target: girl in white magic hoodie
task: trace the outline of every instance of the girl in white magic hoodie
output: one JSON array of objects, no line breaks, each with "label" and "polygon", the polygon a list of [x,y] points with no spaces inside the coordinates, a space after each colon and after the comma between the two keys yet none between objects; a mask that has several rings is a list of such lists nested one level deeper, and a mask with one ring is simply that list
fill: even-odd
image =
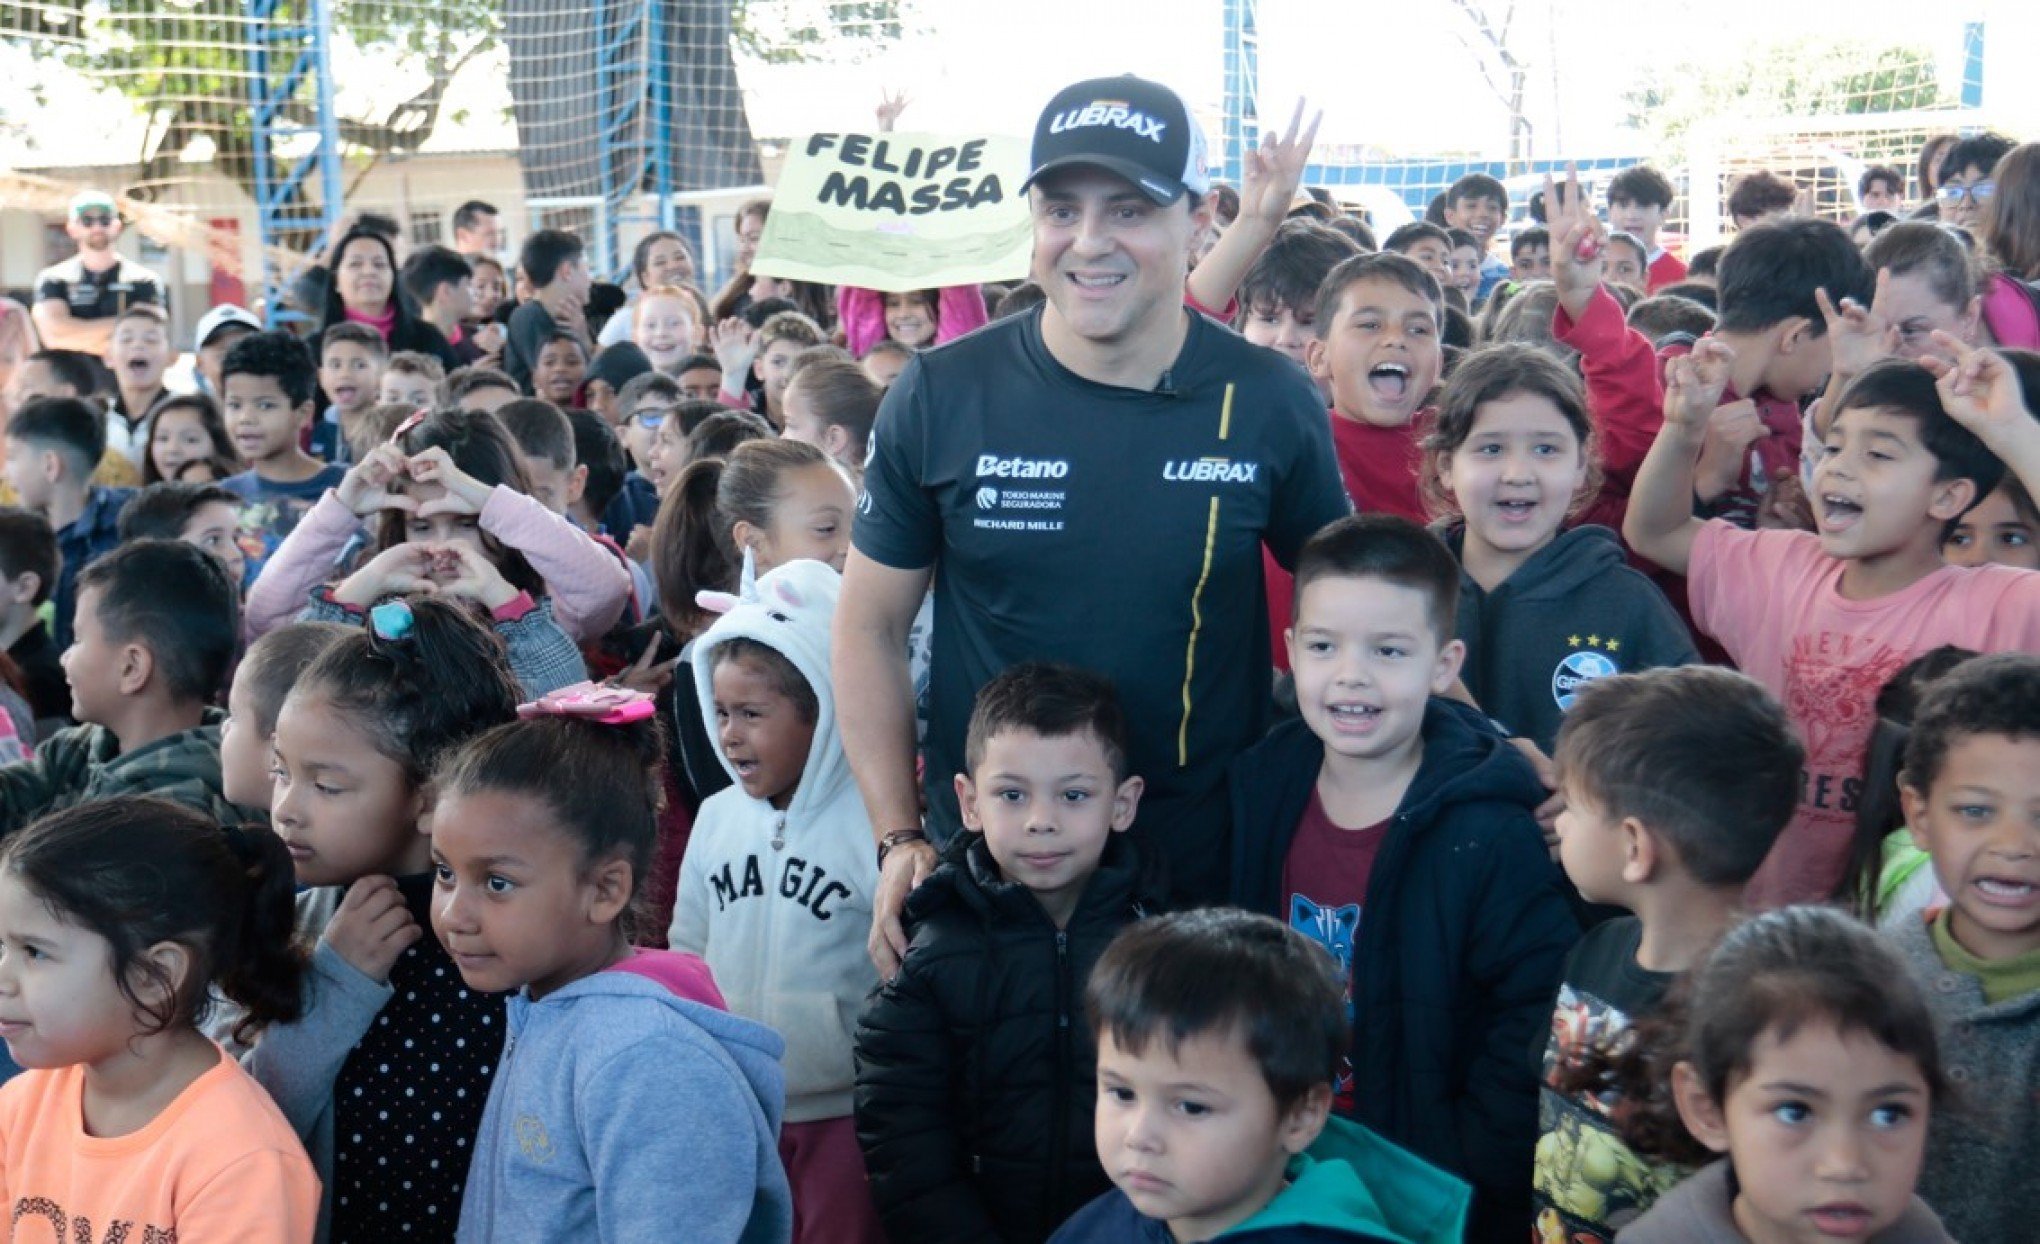
[{"label": "girl in white magic hoodie", "polygon": [[[878,878],[870,827],[838,737],[830,683],[829,634],[841,578],[821,561],[795,560],[746,585],[741,597],[702,593],[703,606],[724,613],[694,644],[692,664],[702,712],[735,784],[703,802],[682,865],[670,945],[706,960],[733,1013],[768,1024],[785,1038],[786,1112],[780,1147],[793,1193],[796,1240],[883,1244],[852,1123],[852,1032],[863,1001],[878,978],[864,946]],[[798,740],[811,730],[803,757]]]}]

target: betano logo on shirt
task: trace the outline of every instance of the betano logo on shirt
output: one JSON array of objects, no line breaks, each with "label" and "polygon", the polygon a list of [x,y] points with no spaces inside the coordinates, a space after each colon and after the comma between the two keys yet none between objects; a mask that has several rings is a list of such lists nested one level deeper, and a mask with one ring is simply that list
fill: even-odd
[{"label": "betano logo on shirt", "polygon": [[1126,101],[1100,100],[1081,108],[1072,108],[1057,115],[1051,122],[1050,133],[1062,133],[1079,128],[1103,126],[1133,130],[1137,135],[1157,144],[1163,142],[1166,125],[1165,121],[1129,107]]},{"label": "betano logo on shirt", "polygon": [[1202,457],[1197,459],[1178,460],[1165,463],[1162,475],[1164,481],[1210,483],[1255,483],[1260,463],[1238,462],[1222,457]]},{"label": "betano logo on shirt", "polygon": [[989,453],[980,455],[976,463],[976,475],[980,478],[1051,479],[1064,479],[1069,475],[1070,465],[1067,460],[1047,459],[1031,459],[1017,456],[1005,457]]}]

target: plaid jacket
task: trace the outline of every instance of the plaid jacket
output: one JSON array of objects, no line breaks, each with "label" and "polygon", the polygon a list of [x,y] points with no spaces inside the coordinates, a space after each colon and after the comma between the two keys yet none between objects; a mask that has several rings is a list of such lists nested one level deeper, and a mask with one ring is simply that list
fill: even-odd
[{"label": "plaid jacket", "polygon": [[42,743],[30,758],[0,768],[0,833],[11,832],[43,815],[90,800],[125,795],[155,795],[188,805],[225,823],[244,819],[222,794],[219,754],[220,726],[224,713],[208,708],[202,725],[164,738],[123,755],[112,732],[99,725],[82,725],[58,731]]}]

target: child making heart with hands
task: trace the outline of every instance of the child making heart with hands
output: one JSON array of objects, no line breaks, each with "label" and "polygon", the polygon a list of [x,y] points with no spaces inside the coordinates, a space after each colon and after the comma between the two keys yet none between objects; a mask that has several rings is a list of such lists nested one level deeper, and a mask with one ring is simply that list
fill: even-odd
[{"label": "child making heart with hands", "polygon": [[[528,477],[511,439],[494,416],[447,409],[400,428],[390,443],[373,450],[324,496],[267,564],[250,591],[246,616],[252,638],[297,615],[330,620],[353,620],[383,597],[423,592],[469,597],[485,605],[509,649],[510,663],[526,693],[534,696],[580,681],[587,675],[574,643],[603,634],[621,614],[630,594],[629,573],[586,534],[530,496]],[[366,524],[373,557],[329,590],[320,585]]]},{"label": "child making heart with hands", "polygon": [[503,1035],[503,996],[466,988],[442,945],[426,934],[432,885],[430,842],[422,833],[433,803],[432,772],[442,757],[467,739],[514,717],[519,694],[496,638],[458,601],[430,598],[377,605],[367,626],[333,643],[298,677],[277,717],[273,742],[271,818],[289,853],[300,886],[298,929],[316,940],[303,1019],[268,1030],[245,1063],[276,1099],[320,1167],[327,1239],[453,1238],[472,1141]]}]

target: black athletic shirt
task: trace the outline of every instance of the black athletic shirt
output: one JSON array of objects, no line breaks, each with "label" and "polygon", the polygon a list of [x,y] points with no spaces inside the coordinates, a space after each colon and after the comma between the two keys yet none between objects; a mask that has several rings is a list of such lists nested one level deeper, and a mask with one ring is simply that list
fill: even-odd
[{"label": "black athletic shirt", "polygon": [[1192,313],[1182,351],[1156,391],[1140,391],[1092,383],[1060,365],[1044,347],[1039,310],[996,323],[910,362],[881,404],[853,539],[862,554],[896,569],[937,568],[925,770],[931,830],[944,839],[959,825],[951,777],[962,770],[966,727],[977,688],[1014,663],[1035,659],[1063,660],[1107,675],[1117,684],[1132,730],[1131,770],[1148,784],[1135,828],[1171,866],[1177,898],[1222,899],[1228,813],[1222,786],[1227,763],[1265,731],[1271,679],[1261,551],[1264,540],[1284,566],[1318,527],[1350,511],[1319,395],[1292,362]]},{"label": "black athletic shirt", "polygon": [[75,256],[45,269],[37,277],[37,300],[65,301],[74,319],[94,319],[116,317],[132,306],[142,304],[164,305],[162,280],[146,267],[121,259],[104,272],[94,272],[85,267],[81,258]]}]

